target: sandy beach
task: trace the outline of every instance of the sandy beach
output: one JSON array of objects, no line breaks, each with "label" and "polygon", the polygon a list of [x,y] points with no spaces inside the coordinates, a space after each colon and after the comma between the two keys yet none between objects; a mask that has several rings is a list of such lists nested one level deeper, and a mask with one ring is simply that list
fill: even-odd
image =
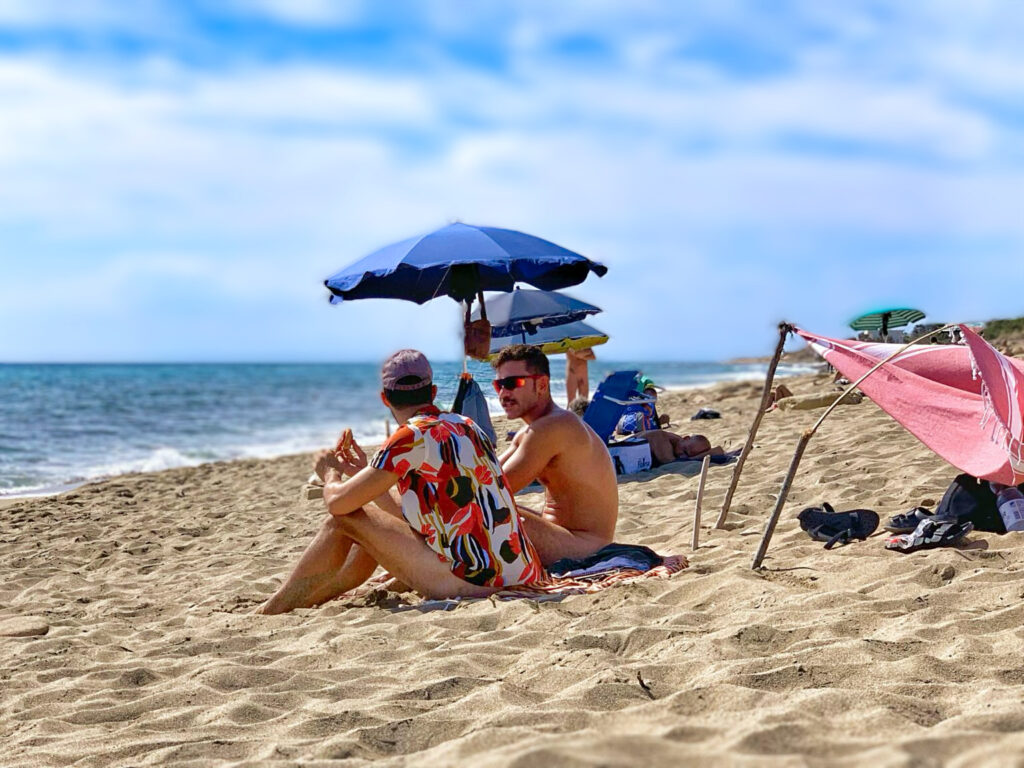
[{"label": "sandy beach", "polygon": [[[7,501],[0,514],[0,722],[0,766],[202,766],[517,765],[964,766],[1020,764],[1024,748],[1024,537],[972,533],[960,547],[904,555],[883,549],[884,533],[830,552],[804,535],[794,517],[801,508],[828,500],[838,509],[869,507],[885,518],[919,504],[934,506],[956,473],[867,400],[836,409],[809,448],[762,571],[749,565],[799,436],[822,412],[777,410],[766,415],[725,530],[710,530],[733,472],[732,466],[710,468],[700,549],[690,552],[696,476],[675,466],[621,479],[618,539],[690,556],[692,567],[666,580],[649,579],[555,602],[481,600],[448,611],[428,610],[410,596],[374,593],[279,617],[252,616],[251,610],[275,589],[317,527],[323,508],[301,497],[310,457],[224,463],[121,477],[53,497]],[[760,396],[760,384],[738,383],[663,395],[661,406],[680,431],[701,431],[728,449],[741,447]],[[826,375],[786,380],[797,396],[831,390]],[[689,422],[699,406],[718,409],[721,420]]]}]

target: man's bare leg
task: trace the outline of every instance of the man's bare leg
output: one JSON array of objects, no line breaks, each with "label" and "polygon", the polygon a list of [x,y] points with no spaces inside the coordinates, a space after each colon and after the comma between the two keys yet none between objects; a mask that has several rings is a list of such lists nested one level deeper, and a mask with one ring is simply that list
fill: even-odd
[{"label": "man's bare leg", "polygon": [[442,560],[405,521],[373,507],[364,508],[337,518],[337,525],[347,536],[356,541],[365,552],[400,581],[428,598],[470,597],[484,597],[496,592],[497,588],[474,585],[454,575],[448,563]]},{"label": "man's bare leg", "polygon": [[305,551],[293,571],[275,594],[257,610],[260,614],[276,614],[319,605],[355,588],[371,577],[378,563],[342,531],[335,517],[328,515],[317,534]]},{"label": "man's bare leg", "polygon": [[563,558],[577,559],[589,556],[611,542],[600,536],[590,533],[575,532],[565,528],[533,511],[520,506],[522,524],[528,538],[535,548],[543,565],[547,566]]}]

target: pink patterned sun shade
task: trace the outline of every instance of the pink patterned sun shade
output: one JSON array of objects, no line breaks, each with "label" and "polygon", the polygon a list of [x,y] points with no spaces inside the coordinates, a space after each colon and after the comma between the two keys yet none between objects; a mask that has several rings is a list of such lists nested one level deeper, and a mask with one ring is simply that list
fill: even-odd
[{"label": "pink patterned sun shade", "polygon": [[[960,325],[965,345],[912,345],[879,368],[859,385],[862,392],[946,462],[978,478],[1009,484],[1024,483],[1024,461],[1022,457],[1024,434],[1024,361],[1004,356],[968,327]],[[797,333],[819,354],[852,382],[899,349],[902,345],[839,340],[797,329]]]}]

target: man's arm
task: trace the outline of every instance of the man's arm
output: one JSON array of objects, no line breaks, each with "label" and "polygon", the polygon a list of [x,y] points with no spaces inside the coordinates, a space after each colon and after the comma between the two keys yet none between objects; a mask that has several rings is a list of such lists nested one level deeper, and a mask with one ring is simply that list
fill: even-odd
[{"label": "man's arm", "polygon": [[[317,457],[315,464],[315,470],[320,479],[324,481],[327,471],[332,467],[338,470],[341,477],[353,477],[368,466],[368,459],[365,452],[354,439],[351,429],[346,429],[342,433],[333,451],[329,450],[322,451]],[[401,501],[392,492],[390,488],[374,499],[373,503],[381,510],[390,514],[401,516]]]},{"label": "man's arm", "polygon": [[517,442],[510,451],[506,452],[500,459],[503,471],[511,491],[515,493],[528,485],[536,479],[557,454],[557,441],[550,428],[537,429],[531,426],[517,436]]},{"label": "man's arm", "polygon": [[499,463],[503,466],[518,449],[519,444],[521,437],[529,427],[526,426],[522,426],[516,432],[509,447],[498,457]]},{"label": "man's arm", "polygon": [[397,495],[397,492],[390,489],[373,500],[374,504],[383,511],[401,517],[402,513],[401,502]]},{"label": "man's arm", "polygon": [[399,481],[399,475],[372,467],[365,467],[346,481],[336,468],[330,466],[325,473],[324,501],[329,513],[336,516],[347,515],[374,501],[380,506],[384,496],[390,504],[396,504],[387,491]]}]

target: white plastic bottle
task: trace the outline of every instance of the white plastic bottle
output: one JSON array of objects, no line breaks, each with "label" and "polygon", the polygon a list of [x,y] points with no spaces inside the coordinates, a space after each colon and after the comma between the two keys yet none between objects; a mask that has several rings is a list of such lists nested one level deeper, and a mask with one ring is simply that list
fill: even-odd
[{"label": "white plastic bottle", "polygon": [[1015,486],[1008,486],[997,491],[997,507],[1007,532],[1024,531],[1024,494]]}]

